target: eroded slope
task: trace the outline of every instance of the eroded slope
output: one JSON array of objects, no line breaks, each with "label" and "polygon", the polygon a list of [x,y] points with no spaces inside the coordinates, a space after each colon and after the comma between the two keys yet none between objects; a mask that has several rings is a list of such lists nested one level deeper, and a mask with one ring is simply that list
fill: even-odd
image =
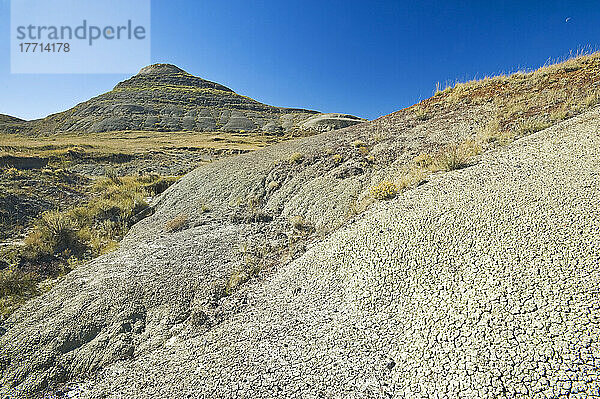
[{"label": "eroded slope", "polygon": [[135,360],[117,363],[84,387],[82,397],[207,397],[463,397],[589,397],[599,394],[600,327],[598,317],[600,302],[597,287],[600,280],[600,155],[600,112],[595,111],[515,143],[506,149],[488,154],[477,165],[433,178],[430,182],[364,214],[360,220],[343,229],[248,292],[246,309],[198,337],[175,336],[162,347]]},{"label": "eroded slope", "polygon": [[[581,112],[595,103],[598,56],[530,75],[532,82],[521,76],[485,81],[480,84],[448,90],[418,105],[372,122],[274,146],[200,167],[163,194],[152,216],[135,225],[119,250],[75,270],[50,292],[28,303],[4,323],[0,346],[0,364],[5,392],[23,395],[109,367],[98,383],[97,390],[136,398],[189,390],[192,396],[278,396],[303,391],[343,397],[343,392],[376,396],[383,391],[399,396],[407,385],[415,385],[428,395],[453,389],[454,377],[477,375],[464,386],[485,396],[523,388],[527,377],[539,382],[538,374],[557,377],[562,366],[574,370],[569,380],[596,382],[584,362],[570,357],[577,352],[580,332],[596,334],[595,319],[585,322],[584,308],[595,309],[597,299],[589,292],[578,297],[572,287],[595,281],[597,209],[593,206],[597,189],[598,111],[568,121],[512,146],[471,160],[469,168],[442,176],[434,174],[411,182],[422,185],[401,194],[397,202],[364,215],[360,222],[337,232],[324,246],[319,241],[354,218],[369,204],[369,188],[385,180],[396,181],[420,166],[420,162],[453,143],[488,149],[551,124],[546,100],[572,94],[574,101],[555,122]],[[490,312],[479,335],[483,346],[473,356],[484,359],[477,372],[457,364],[474,348],[466,335],[480,327],[467,323],[472,308]],[[561,341],[570,345],[520,369],[521,353],[536,354],[528,339],[545,344]],[[510,317],[509,304],[528,305],[528,293],[557,283],[558,291],[542,291],[545,300]],[[554,305],[557,317],[574,323],[556,323],[540,330],[531,326]],[[543,89],[555,74],[572,76],[551,91]],[[484,367],[492,359],[501,359],[499,372]],[[500,287],[500,306],[490,292],[495,283]],[[573,308],[560,307],[571,291]],[[521,104],[516,113],[508,113],[507,105]],[[455,330],[464,321],[465,340]],[[530,96],[511,103],[519,91]],[[594,337],[586,354],[597,350]],[[496,97],[497,86],[509,90]],[[522,284],[512,277],[526,274]],[[312,247],[301,261],[292,262]]]}]

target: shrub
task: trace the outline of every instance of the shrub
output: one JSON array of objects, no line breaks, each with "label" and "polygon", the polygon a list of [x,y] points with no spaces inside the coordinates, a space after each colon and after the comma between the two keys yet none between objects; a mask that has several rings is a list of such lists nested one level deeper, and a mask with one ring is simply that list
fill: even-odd
[{"label": "shrub", "polygon": [[23,256],[30,260],[38,260],[47,259],[66,252],[68,256],[72,255],[80,255],[85,251],[87,247],[80,238],[77,233],[77,227],[73,221],[67,214],[56,211],[50,211],[42,214],[34,226],[33,230],[29,234],[24,241]]},{"label": "shrub", "polygon": [[308,232],[312,231],[312,227],[302,216],[296,215],[297,216],[292,216],[290,219],[290,223],[293,228],[294,229],[300,232]]},{"label": "shrub", "polygon": [[302,162],[303,161],[305,157],[304,154],[303,154],[299,152],[295,152],[290,156],[289,161],[291,163],[297,164]]},{"label": "shrub", "polygon": [[338,154],[334,154],[332,157],[333,162],[336,164],[340,164],[343,160],[343,159],[342,155]]},{"label": "shrub", "polygon": [[355,148],[359,148],[359,149],[363,147],[367,147],[367,143],[362,140],[356,140],[352,142],[352,144]]},{"label": "shrub", "polygon": [[165,231],[170,233],[182,230],[187,226],[189,220],[187,215],[183,214],[180,214],[171,220],[165,223]]},{"label": "shrub", "polygon": [[469,157],[464,149],[455,145],[453,145],[446,148],[438,157],[436,163],[439,169],[447,171],[457,170],[463,168],[467,166]]},{"label": "shrub", "polygon": [[429,111],[426,108],[419,106],[415,108],[413,112],[417,120],[423,121],[429,119],[430,117]]},{"label": "shrub", "polygon": [[534,120],[530,120],[521,123],[518,130],[521,135],[528,135],[545,129],[551,126],[551,124],[547,122],[536,121]]},{"label": "shrub", "polygon": [[370,188],[370,193],[373,198],[380,200],[388,200],[394,198],[398,194],[398,189],[397,185],[391,182],[387,181],[383,181],[377,185]]}]

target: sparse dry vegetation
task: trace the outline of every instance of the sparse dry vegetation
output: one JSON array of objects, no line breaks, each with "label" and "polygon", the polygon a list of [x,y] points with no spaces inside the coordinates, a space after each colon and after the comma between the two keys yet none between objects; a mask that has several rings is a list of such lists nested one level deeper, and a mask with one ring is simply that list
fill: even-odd
[{"label": "sparse dry vegetation", "polygon": [[231,295],[240,288],[240,286],[259,274],[267,265],[270,256],[276,255],[277,253],[281,251],[281,248],[274,248],[267,244],[253,245],[246,243],[240,246],[239,252],[241,259],[241,265],[231,274],[224,287],[224,295]]},{"label": "sparse dry vegetation", "polygon": [[292,227],[296,232],[305,233],[309,233],[313,231],[314,230],[312,226],[301,216],[299,215],[295,215],[290,218],[290,224]]},{"label": "sparse dry vegetation", "polygon": [[451,145],[439,154],[435,161],[434,166],[439,170],[450,171],[462,168],[468,166],[469,156],[464,148],[456,145]]},{"label": "sparse dry vegetation", "polygon": [[7,316],[29,299],[40,294],[41,292],[38,286],[39,278],[35,273],[19,271],[13,268],[0,270],[0,318]]},{"label": "sparse dry vegetation", "polygon": [[373,198],[380,200],[388,200],[393,198],[397,196],[398,191],[398,187],[395,183],[388,181],[382,181],[382,182],[370,188],[370,193]]},{"label": "sparse dry vegetation", "polygon": [[165,224],[164,228],[166,232],[171,233],[183,230],[188,224],[189,220],[188,216],[185,214],[180,214],[175,217],[169,221]]},{"label": "sparse dry vegetation", "polygon": [[490,104],[495,110],[495,116],[491,122],[494,126],[487,127],[485,137],[487,143],[505,144],[525,135],[530,134],[550,126],[555,123],[576,115],[598,104],[600,100],[600,88],[592,84],[600,73],[600,54],[596,53],[588,55],[581,55],[563,62],[545,66],[529,73],[519,72],[508,76],[502,75],[456,84],[441,90],[439,84],[436,87],[435,95],[412,108],[415,114],[421,113],[424,108],[446,113],[450,110],[474,104]]},{"label": "sparse dry vegetation", "polygon": [[9,260],[9,268],[3,272],[7,282],[26,280],[27,284],[16,284],[10,295],[3,295],[0,299],[5,315],[16,308],[23,298],[29,297],[39,291],[31,288],[34,281],[36,285],[48,278],[56,278],[70,271],[73,266],[81,261],[93,258],[114,249],[133,223],[137,221],[148,207],[145,198],[155,195],[163,191],[177,179],[173,177],[162,177],[155,175],[133,177],[119,177],[111,176],[100,179],[92,186],[93,199],[83,205],[64,211],[49,211],[44,213],[34,223],[21,246],[10,247],[2,251],[2,255]]},{"label": "sparse dry vegetation", "polygon": [[296,152],[292,154],[289,159],[289,162],[293,164],[297,164],[301,163],[304,159],[305,157],[303,153],[299,152]]},{"label": "sparse dry vegetation", "polygon": [[430,114],[428,110],[426,108],[422,107],[415,107],[414,110],[414,114],[417,120],[421,120],[422,121],[426,120],[430,118]]},{"label": "sparse dry vegetation", "polygon": [[352,142],[352,145],[356,148],[360,149],[361,148],[367,147],[367,143],[365,141],[361,140],[356,140]]}]

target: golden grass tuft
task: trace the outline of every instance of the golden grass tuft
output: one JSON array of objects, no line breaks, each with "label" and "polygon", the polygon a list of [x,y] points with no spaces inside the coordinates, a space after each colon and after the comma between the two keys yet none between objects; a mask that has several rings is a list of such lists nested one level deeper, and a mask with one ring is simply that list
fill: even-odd
[{"label": "golden grass tuft", "polygon": [[289,158],[289,162],[293,164],[298,164],[302,162],[305,158],[304,154],[300,152],[294,152]]},{"label": "golden grass tuft", "polygon": [[171,233],[183,230],[188,224],[189,223],[189,219],[187,215],[185,214],[180,214],[175,217],[169,221],[166,222],[164,228],[166,232]]},{"label": "golden grass tuft", "polygon": [[383,181],[378,184],[370,188],[369,191],[372,197],[378,200],[389,200],[395,198],[399,190],[398,186],[394,183],[389,181]]},{"label": "golden grass tuft", "polygon": [[422,121],[426,121],[424,120],[430,119],[431,116],[429,111],[427,108],[420,106],[416,106],[413,111],[416,119]]}]

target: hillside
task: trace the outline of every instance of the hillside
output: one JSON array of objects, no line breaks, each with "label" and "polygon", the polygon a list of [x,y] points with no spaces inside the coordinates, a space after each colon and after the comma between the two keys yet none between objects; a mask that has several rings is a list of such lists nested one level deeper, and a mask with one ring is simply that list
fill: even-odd
[{"label": "hillside", "polygon": [[600,56],[591,55],[523,74],[455,85],[414,106],[368,123],[281,143],[198,167],[169,188],[151,205],[153,214],[134,225],[117,250],[76,268],[49,291],[29,301],[2,323],[0,342],[1,393],[23,398],[43,390],[79,392],[80,397],[287,397],[304,396],[412,397],[416,391],[424,396],[526,397],[597,394],[598,324],[596,314],[600,306],[596,292],[600,260],[598,191],[600,182],[598,89]]},{"label": "hillside", "polygon": [[354,116],[338,114],[324,114],[311,110],[283,108],[266,105],[247,97],[241,96],[225,86],[196,77],[171,64],[155,64],[144,68],[135,76],[116,85],[113,90],[82,103],[69,110],[41,119],[6,127],[5,131],[13,133],[42,134],[69,132],[101,132],[130,130],[157,131],[186,131],[261,132],[273,134],[281,134],[294,130],[308,130],[323,131],[352,125],[364,121]]},{"label": "hillside", "polygon": [[[190,300],[190,314],[185,322],[174,323],[163,344],[129,361],[117,362],[91,381],[79,386],[85,397],[115,397],[144,398],[149,391],[158,397],[174,397],[182,390],[192,397],[289,397],[300,391],[303,395],[338,397],[354,394],[369,397],[403,397],[416,390],[428,397],[469,395],[476,397],[559,397],[574,394],[591,395],[598,392],[597,369],[600,302],[596,287],[600,274],[600,227],[599,140],[600,112],[593,112],[484,157],[476,166],[438,177],[385,206],[378,206],[307,253],[236,298],[236,312],[220,322],[202,318],[213,316],[195,294]],[[168,256],[170,240],[153,240],[155,257]],[[127,320],[142,327],[140,315]],[[195,233],[181,234],[186,242]],[[192,258],[175,259],[186,264]],[[177,249],[189,252],[183,244]]]},{"label": "hillside", "polygon": [[0,124],[3,123],[14,123],[23,122],[23,120],[16,117],[11,116],[2,114],[0,114]]}]

